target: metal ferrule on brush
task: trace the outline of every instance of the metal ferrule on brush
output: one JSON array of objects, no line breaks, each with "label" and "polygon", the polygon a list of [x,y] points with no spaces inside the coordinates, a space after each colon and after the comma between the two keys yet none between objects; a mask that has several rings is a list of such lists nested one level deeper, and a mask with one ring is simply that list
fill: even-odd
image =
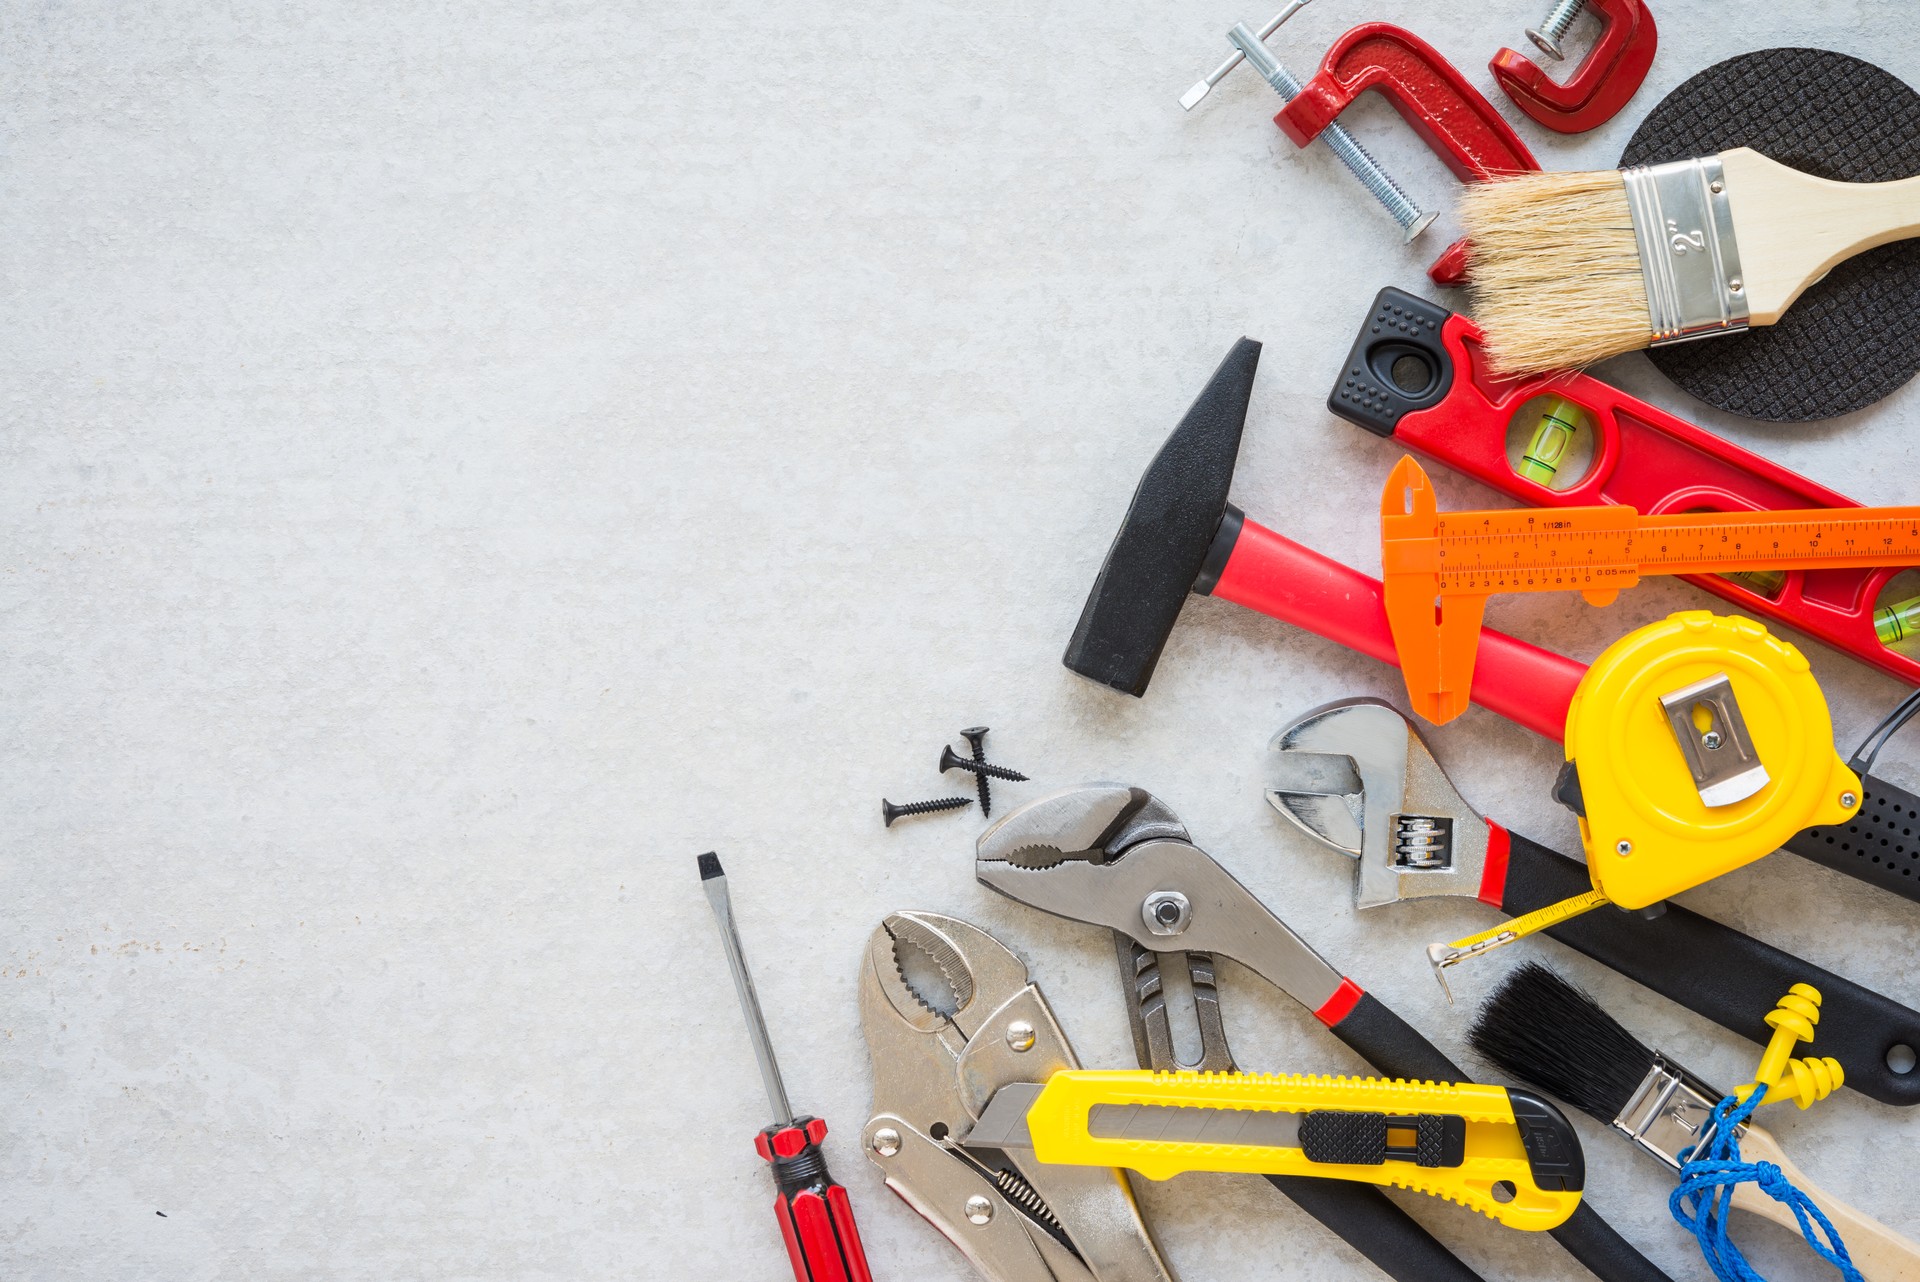
[{"label": "metal ferrule on brush", "polygon": [[1710,1130],[1710,1116],[1720,1098],[1709,1086],[1678,1065],[1656,1054],[1653,1067],[1611,1125],[1676,1171],[1681,1167],[1680,1152],[1704,1144]]},{"label": "metal ferrule on brush", "polygon": [[1749,313],[1722,165],[1716,156],[1622,170],[1622,175],[1638,247],[1650,316],[1652,346],[1665,345],[1748,327]]}]

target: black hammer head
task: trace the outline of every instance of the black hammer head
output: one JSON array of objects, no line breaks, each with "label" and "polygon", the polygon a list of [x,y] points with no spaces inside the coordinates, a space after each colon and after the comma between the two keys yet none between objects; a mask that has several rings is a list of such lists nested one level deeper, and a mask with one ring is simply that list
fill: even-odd
[{"label": "black hammer head", "polygon": [[1142,476],[1124,520],[1110,548],[1062,660],[1071,671],[1136,697],[1143,695],[1186,597],[1204,576],[1200,591],[1207,591],[1220,566],[1209,564],[1209,553],[1229,511],[1228,496],[1261,348],[1259,343],[1243,337],[1232,348]]}]

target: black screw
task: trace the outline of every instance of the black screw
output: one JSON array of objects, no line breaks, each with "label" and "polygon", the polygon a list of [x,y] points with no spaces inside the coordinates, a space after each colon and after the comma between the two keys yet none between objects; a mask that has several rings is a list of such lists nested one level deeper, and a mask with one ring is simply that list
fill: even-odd
[{"label": "black screw", "polygon": [[885,826],[890,827],[896,819],[901,817],[933,813],[961,808],[972,804],[974,799],[965,797],[951,797],[898,805],[883,798],[882,809]]},{"label": "black screw", "polygon": [[949,745],[944,748],[939,767],[942,773],[955,769],[963,769],[979,775],[1017,782],[1027,782],[1029,777],[1008,768],[957,756]]},{"label": "black screw", "polygon": [[[988,732],[988,727],[977,726],[960,731],[962,735],[970,744],[972,760],[977,763],[984,763],[984,739]],[[984,817],[990,817],[991,809],[989,776],[983,772],[975,775],[978,797]]]}]

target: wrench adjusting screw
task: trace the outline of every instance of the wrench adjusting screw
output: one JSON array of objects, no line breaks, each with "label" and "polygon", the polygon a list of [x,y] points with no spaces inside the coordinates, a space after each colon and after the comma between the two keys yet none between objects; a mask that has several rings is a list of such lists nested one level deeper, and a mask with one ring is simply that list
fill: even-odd
[{"label": "wrench adjusting screw", "polygon": [[973,804],[973,797],[949,797],[899,805],[883,798],[882,810],[885,826],[891,827],[895,820],[902,817],[934,813],[961,808]]},{"label": "wrench adjusting screw", "polygon": [[878,1156],[891,1157],[900,1151],[902,1140],[898,1131],[888,1126],[875,1131],[871,1139],[871,1148]]},{"label": "wrench adjusting screw", "polygon": [[[977,763],[985,763],[984,740],[990,729],[986,726],[976,726],[961,731],[962,737],[969,742],[972,760]],[[976,775],[977,793],[984,817],[991,817],[990,783],[988,774],[981,773]]]},{"label": "wrench adjusting screw", "polygon": [[1176,891],[1154,891],[1145,898],[1142,905],[1142,918],[1149,931],[1156,935],[1171,936],[1181,934],[1190,923],[1192,913],[1190,901],[1184,894]]},{"label": "wrench adjusting screw", "polygon": [[987,776],[1013,782],[1028,782],[1028,776],[1009,768],[961,757],[953,752],[951,746],[943,747],[943,753],[939,763],[939,769],[943,773],[956,769],[966,770],[980,776]]},{"label": "wrench adjusting screw", "polygon": [[1533,44],[1554,61],[1563,61],[1565,56],[1560,42],[1574,21],[1585,8],[1586,0],[1559,0],[1539,27],[1526,30],[1526,35]]},{"label": "wrench adjusting screw", "polygon": [[1009,1023],[1006,1030],[1005,1039],[1008,1046],[1015,1052],[1026,1052],[1032,1048],[1036,1040],[1035,1027],[1027,1020],[1016,1020]]}]

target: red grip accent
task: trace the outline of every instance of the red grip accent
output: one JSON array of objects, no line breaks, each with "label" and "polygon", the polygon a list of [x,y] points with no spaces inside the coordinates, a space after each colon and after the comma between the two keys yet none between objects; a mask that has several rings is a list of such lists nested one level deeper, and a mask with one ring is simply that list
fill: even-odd
[{"label": "red grip accent", "polygon": [[[1398,665],[1397,654],[1388,625],[1379,581],[1246,520],[1212,594],[1332,640],[1388,664]],[[1578,663],[1490,629],[1483,629],[1470,696],[1473,702],[1555,741],[1563,739],[1568,705],[1585,668]]]},{"label": "red grip accent", "polygon": [[1487,821],[1489,838],[1481,882],[1477,896],[1479,900],[1497,909],[1503,908],[1505,884],[1508,872],[1510,851],[1510,833],[1491,819]]},{"label": "red grip accent", "polygon": [[792,1214],[783,1195],[777,1195],[774,1205],[776,1217],[785,1243],[796,1282],[812,1282],[808,1264],[795,1226]]},{"label": "red grip accent", "polygon": [[1341,984],[1334,993],[1314,1014],[1325,1026],[1332,1027],[1338,1024],[1349,1015],[1364,995],[1364,990],[1352,981],[1343,977]]},{"label": "red grip accent", "polygon": [[1435,283],[1444,287],[1457,287],[1467,283],[1471,247],[1468,239],[1462,238],[1449,245],[1428,268],[1427,274]]},{"label": "red grip accent", "polygon": [[[1441,328],[1440,337],[1454,370],[1451,385],[1439,405],[1402,415],[1392,433],[1392,441],[1440,462],[1526,504],[1553,507],[1622,503],[1647,516],[1701,509],[1732,512],[1861,506],[1857,502],[1585,374],[1566,372],[1516,379],[1499,379],[1487,372],[1479,329],[1456,313]],[[1739,611],[1792,627],[1907,683],[1920,685],[1920,659],[1881,644],[1872,625],[1876,598],[1899,567],[1785,570],[1785,585],[1773,599],[1716,575],[1685,576],[1687,581],[1732,603]],[[1594,457],[1585,474],[1567,489],[1553,489],[1520,476],[1509,462],[1506,445],[1510,420],[1531,398],[1550,394],[1564,397],[1588,412],[1593,425]]]},{"label": "red grip accent", "polygon": [[806,1190],[793,1195],[790,1209],[803,1258],[796,1265],[796,1282],[849,1282],[848,1272],[844,1264],[832,1214],[826,1201],[816,1193]]},{"label": "red grip accent", "polygon": [[844,1188],[836,1184],[828,1189],[827,1198],[834,1225],[838,1234],[851,1282],[872,1282],[872,1278],[864,1253],[864,1248],[855,1223],[849,1198]]}]

